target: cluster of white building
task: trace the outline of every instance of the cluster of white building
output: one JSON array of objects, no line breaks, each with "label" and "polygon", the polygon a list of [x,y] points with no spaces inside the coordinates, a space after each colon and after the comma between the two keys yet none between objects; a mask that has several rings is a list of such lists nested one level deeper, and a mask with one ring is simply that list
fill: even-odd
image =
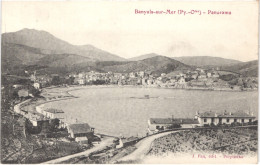
[{"label": "cluster of white building", "polygon": [[165,130],[169,129],[169,127],[175,124],[176,126],[176,124],[181,126],[181,128],[193,128],[207,126],[224,124],[229,125],[233,123],[250,123],[254,122],[256,118],[253,113],[240,111],[238,112],[229,112],[219,113],[208,111],[210,112],[201,112],[203,113],[196,112],[195,117],[193,118],[150,118],[148,121],[148,131],[151,132],[157,132],[160,130]]},{"label": "cluster of white building", "polygon": [[63,111],[59,109],[55,109],[51,108],[44,109],[44,104],[41,105],[36,107],[36,111],[24,110],[23,108],[23,104],[27,104],[25,103],[30,101],[31,100],[26,100],[26,101],[21,103],[14,106],[14,112],[20,114],[26,118],[30,120],[30,122],[34,125],[32,126],[37,126],[40,124],[38,123],[47,122],[45,121],[49,122],[51,120],[56,119],[60,119],[58,120],[64,119],[64,111]]},{"label": "cluster of white building", "polygon": [[32,125],[36,127],[43,123],[50,123],[50,121],[55,119],[59,119],[59,126],[67,129],[70,137],[75,139],[75,141],[86,144],[92,141],[93,141],[94,133],[94,128],[91,128],[87,123],[76,121],[72,123],[68,123],[64,122],[65,116],[65,114],[63,110],[51,108],[46,108],[45,109],[44,104],[42,104],[36,107],[36,111],[31,111],[23,110],[23,104],[25,104],[31,100],[25,100],[27,101],[21,103],[14,106],[14,112],[15,112],[23,116],[29,120],[32,124]]},{"label": "cluster of white building", "polygon": [[218,78],[219,76],[218,72],[214,70],[210,71],[206,71],[202,69],[198,68],[197,69],[193,71],[189,71],[189,70],[184,73],[178,73],[173,75],[169,75],[163,72],[160,76],[156,76],[150,73],[143,71],[127,73],[114,73],[110,72],[106,73],[101,73],[92,71],[90,72],[82,72],[78,74],[71,74],[70,77],[74,77],[75,79],[74,83],[76,83],[80,85],[84,85],[91,82],[95,81],[100,80],[106,81],[108,83],[122,85],[143,85],[150,86],[154,85],[163,86],[163,85],[172,86],[181,84],[182,85],[186,84],[186,79],[192,79],[207,80],[207,78]]}]

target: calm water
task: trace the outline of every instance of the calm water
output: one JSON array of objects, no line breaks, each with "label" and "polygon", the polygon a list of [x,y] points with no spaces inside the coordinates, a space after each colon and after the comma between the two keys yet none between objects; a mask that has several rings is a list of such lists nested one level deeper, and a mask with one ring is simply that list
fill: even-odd
[{"label": "calm water", "polygon": [[[150,117],[170,117],[174,114],[174,117],[194,117],[196,111],[210,111],[223,112],[224,110],[231,111],[243,110],[245,111],[252,110],[257,116],[258,106],[258,92],[226,92],[214,91],[184,90],[168,89],[146,88],[124,87],[115,87],[113,88],[92,88],[73,91],[69,93],[80,98],[54,102],[46,104],[46,107],[50,107],[64,109],[66,116],[66,120],[74,121],[77,120],[89,123],[96,131],[101,133],[119,136],[119,135],[128,136],[145,135],[147,128],[147,122]],[[148,95],[155,98],[145,99],[139,99],[145,95]]]}]

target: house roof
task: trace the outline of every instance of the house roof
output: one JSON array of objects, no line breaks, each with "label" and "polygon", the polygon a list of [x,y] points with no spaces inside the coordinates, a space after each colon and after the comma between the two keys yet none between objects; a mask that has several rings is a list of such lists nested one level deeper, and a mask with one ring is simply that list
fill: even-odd
[{"label": "house roof", "polygon": [[58,113],[64,113],[64,111],[59,109],[50,108],[45,110],[44,111],[51,113],[55,113],[53,114]]},{"label": "house roof", "polygon": [[150,123],[153,124],[199,124],[198,120],[197,119],[185,118],[173,118],[175,119],[169,118],[150,118]]},{"label": "house roof", "polygon": [[218,114],[214,112],[209,111],[207,112],[200,113],[196,116],[203,117],[218,117]]},{"label": "house roof", "polygon": [[219,117],[247,117],[251,118],[254,117],[254,116],[248,113],[239,111],[237,112],[231,113],[233,112],[229,113],[225,112],[224,113],[219,115]]},{"label": "house roof", "polygon": [[74,134],[85,133],[91,132],[91,130],[90,126],[86,123],[80,123],[78,124],[70,124],[69,127]]},{"label": "house roof", "polygon": [[222,113],[210,112],[206,112],[200,113],[196,116],[198,116],[202,118],[217,117],[233,117],[233,118],[235,117],[240,118],[244,117],[245,118],[254,118],[256,117],[248,113],[239,111],[237,112],[226,112]]},{"label": "house roof", "polygon": [[21,97],[25,97],[29,95],[29,93],[27,89],[22,89],[18,91],[18,96]]}]

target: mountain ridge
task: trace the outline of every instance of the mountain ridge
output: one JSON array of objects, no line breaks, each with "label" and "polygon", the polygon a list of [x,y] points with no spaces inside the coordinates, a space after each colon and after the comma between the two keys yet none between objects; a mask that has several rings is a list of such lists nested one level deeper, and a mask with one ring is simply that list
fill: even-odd
[{"label": "mountain ridge", "polygon": [[136,61],[143,60],[149,58],[151,58],[157,56],[163,56],[155,53],[148,53],[150,54],[146,54],[134,57],[127,59],[130,61]]},{"label": "mountain ridge", "polygon": [[239,73],[244,76],[247,77],[258,77],[258,60],[252,60],[254,61],[242,62],[237,64],[222,66],[220,66],[220,69],[232,71]]},{"label": "mountain ridge", "polygon": [[6,72],[9,68],[14,70],[22,66],[39,66],[42,68],[48,68],[53,71],[54,69],[61,70],[63,69],[69,72],[74,70],[81,71],[85,70],[90,71],[91,69],[105,72],[109,71],[118,72],[128,72],[145,71],[159,75],[159,74],[185,70],[189,70],[195,67],[202,67],[203,69],[220,67],[222,69],[228,70],[240,73],[247,76],[258,76],[258,61],[256,60],[248,62],[243,62],[236,60],[227,59],[219,57],[203,56],[169,57],[153,53],[146,54],[128,59],[128,60],[122,58],[88,44],[84,45],[73,45],[56,37],[48,32],[31,29],[24,29],[16,32],[6,33],[2,34],[2,48],[1,52],[2,64],[2,70]]},{"label": "mountain ridge", "polygon": [[132,61],[125,64],[113,66],[111,67],[105,67],[104,69],[107,71],[117,72],[121,70],[123,72],[129,73],[130,72],[144,71],[149,72],[156,75],[160,75],[162,73],[169,73],[175,70],[186,70],[191,68],[191,67],[180,62],[175,60],[168,57],[162,56],[157,56],[146,59],[137,61]]},{"label": "mountain ridge", "polygon": [[104,61],[125,61],[125,59],[116,55],[110,53],[97,48],[92,45],[91,46],[91,50],[86,48],[85,46],[81,46],[73,45],[66,41],[60,39],[56,37],[50,33],[45,31],[41,31],[33,29],[26,29],[28,28],[15,32],[6,33],[2,34],[2,43],[10,43],[19,44],[27,46],[41,49],[45,54],[75,54],[91,58],[95,60]]}]

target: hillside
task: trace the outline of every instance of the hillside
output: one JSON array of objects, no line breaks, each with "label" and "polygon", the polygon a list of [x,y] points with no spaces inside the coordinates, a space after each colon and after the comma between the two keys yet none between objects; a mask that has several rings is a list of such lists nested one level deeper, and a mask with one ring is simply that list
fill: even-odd
[{"label": "hillside", "polygon": [[153,53],[148,54],[142,55],[135,57],[127,59],[130,61],[136,61],[143,60],[149,58],[151,58],[156,56],[160,56],[160,55]]},{"label": "hillside", "polygon": [[118,56],[102,50],[98,49],[91,45],[79,46],[73,45],[67,42],[57,38],[51,34],[45,31],[40,31],[32,29],[24,29],[16,32],[6,33],[2,34],[2,43],[11,43],[20,45],[24,45],[29,47],[41,49],[41,53],[46,54],[74,54],[90,58],[91,59],[103,61],[124,61],[125,59]]},{"label": "hillside", "polygon": [[1,48],[1,53],[2,63],[4,64],[8,64],[17,63],[27,65],[34,63],[40,59],[41,58],[45,56],[46,55],[42,53],[40,49],[27,46],[23,45],[8,43],[3,43]]},{"label": "hillside", "polygon": [[131,72],[144,71],[152,73],[156,75],[160,75],[162,73],[168,73],[177,70],[183,70],[190,69],[191,67],[180,62],[167,57],[161,56],[156,56],[154,57],[138,61],[135,61],[129,62],[125,64],[120,65],[108,66],[104,67],[104,70],[108,71],[117,72],[125,72],[127,73]]},{"label": "hillside", "polygon": [[187,65],[196,66],[213,66],[228,65],[240,63],[241,61],[234,60],[230,59],[227,59],[219,57],[202,56],[189,56],[185,57],[174,57],[172,58],[183,63]]},{"label": "hillside", "polygon": [[2,46],[1,52],[2,64],[2,68],[4,72],[8,70],[10,71],[22,66],[32,66],[34,65],[46,67],[51,67],[55,68],[66,67],[69,69],[75,66],[75,65],[84,63],[85,66],[90,64],[88,63],[93,63],[95,60],[89,58],[74,54],[44,54],[45,51],[41,49],[18,44],[8,43],[3,43]]},{"label": "hillside", "polygon": [[243,62],[237,64],[221,66],[220,69],[222,70],[226,70],[236,72],[241,74],[246,77],[258,77],[258,60],[253,60],[255,61]]},{"label": "hillside", "polygon": [[29,70],[41,70],[42,72],[53,73],[63,73],[96,70],[94,71],[106,72],[110,71],[115,72],[124,72],[126,73],[140,71],[146,71],[158,75],[162,73],[171,73],[194,68],[199,66],[210,67],[218,67],[223,70],[231,71],[239,73],[245,76],[257,76],[258,70],[258,61],[244,62],[216,57],[201,56],[191,57],[179,57],[171,58],[152,53],[143,55],[125,60],[125,59],[102,50],[90,45],[75,46],[65,41],[59,39],[47,32],[29,29],[24,29],[17,32],[7,33],[2,34],[1,54],[2,72],[10,73],[11,72],[23,72],[29,67],[33,68]]},{"label": "hillside", "polygon": [[89,63],[93,63],[94,61],[92,59],[85,57],[77,55],[71,54],[55,54],[51,55],[48,55],[38,60],[40,61],[36,64],[39,65],[40,65],[52,67],[70,67],[74,65],[80,64],[81,63],[85,63],[87,65]]}]

